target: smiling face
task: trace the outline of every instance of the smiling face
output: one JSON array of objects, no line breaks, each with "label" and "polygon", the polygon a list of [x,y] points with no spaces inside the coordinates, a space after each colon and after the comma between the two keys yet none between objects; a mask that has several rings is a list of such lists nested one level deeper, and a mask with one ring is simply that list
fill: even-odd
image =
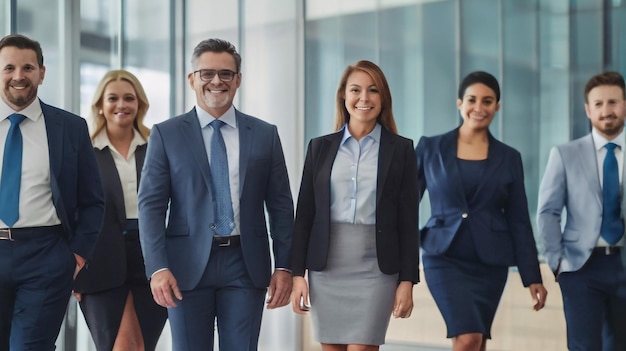
[{"label": "smiling face", "polygon": [[20,111],[25,108],[34,101],[37,96],[38,87],[43,81],[45,74],[45,67],[38,64],[35,51],[28,49],[21,49],[11,46],[6,46],[0,50],[0,67],[2,67],[2,89],[0,96],[4,102],[16,111]]},{"label": "smiling face", "polygon": [[[227,82],[221,81],[217,73],[209,83],[202,80],[199,72],[193,73],[188,74],[189,83],[195,92],[198,106],[208,112],[215,117],[219,117],[225,113],[231,106],[241,81],[241,74],[237,73],[231,81]],[[198,57],[194,71],[205,69],[209,69],[218,71],[223,70],[229,70],[237,72],[235,60],[232,55],[226,52],[206,52]]]},{"label": "smiling face", "polygon": [[102,111],[107,122],[107,127],[112,128],[116,127],[121,128],[132,128],[136,117],[139,106],[139,101],[134,88],[129,82],[122,80],[116,80],[108,83],[105,88],[102,100]]},{"label": "smiling face", "polygon": [[463,119],[463,124],[469,128],[479,130],[488,128],[500,106],[499,102],[497,100],[495,93],[492,89],[481,83],[476,83],[467,87],[462,99],[457,99],[457,106]]},{"label": "smiling face", "polygon": [[624,98],[624,93],[621,87],[614,85],[599,85],[589,91],[585,108],[586,113],[593,126],[602,136],[608,140],[612,140],[620,134],[624,127],[624,121],[626,117],[626,102]]},{"label": "smiling face", "polygon": [[349,75],[344,93],[345,107],[350,116],[349,124],[356,123],[365,126],[373,126],[376,122],[382,108],[381,97],[379,91],[370,75],[358,70],[356,70]]}]

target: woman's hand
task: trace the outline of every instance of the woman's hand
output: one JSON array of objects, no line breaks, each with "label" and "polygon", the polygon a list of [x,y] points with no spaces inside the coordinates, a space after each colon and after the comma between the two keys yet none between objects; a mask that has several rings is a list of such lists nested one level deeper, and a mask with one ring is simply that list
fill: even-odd
[{"label": "woman's hand", "polygon": [[307,282],[304,277],[298,276],[294,276],[292,279],[293,281],[291,297],[292,308],[295,313],[300,314],[305,314],[308,312],[310,304],[309,303],[308,286]]},{"label": "woman's hand", "polygon": [[403,281],[397,286],[395,297],[393,311],[393,316],[396,318],[406,318],[410,317],[413,307],[413,283],[409,281]]}]

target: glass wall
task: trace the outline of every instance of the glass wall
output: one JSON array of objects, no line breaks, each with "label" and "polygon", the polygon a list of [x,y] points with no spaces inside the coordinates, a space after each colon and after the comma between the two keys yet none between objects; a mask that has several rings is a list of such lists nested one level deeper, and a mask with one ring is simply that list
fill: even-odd
[{"label": "glass wall", "polygon": [[[475,69],[492,72],[502,84],[502,107],[491,129],[494,136],[522,152],[531,217],[535,215],[538,188],[551,146],[588,134],[589,124],[583,109],[583,86],[590,76],[606,69],[626,73],[626,0],[245,0],[229,1],[207,0],[0,0],[0,34],[20,32],[41,42],[47,68],[45,80],[39,91],[41,99],[89,118],[89,108],[95,87],[106,70],[124,68],[136,74],[143,84],[151,104],[146,121],[150,125],[189,110],[196,102],[187,81],[191,51],[200,40],[216,36],[233,42],[243,55],[242,84],[234,104],[239,110],[277,124],[284,148],[293,192],[297,197],[305,148],[310,138],[332,132],[336,86],[345,66],[363,58],[380,64],[387,77],[392,91],[397,125],[401,134],[417,142],[422,135],[435,135],[457,127],[460,120],[456,106],[457,86],[462,77]],[[265,312],[261,340],[261,350],[300,350],[300,337],[309,330],[288,308]],[[59,350],[92,350],[90,338],[73,301],[59,343]],[[166,330],[161,350],[169,350]],[[422,206],[421,218],[428,218],[428,206]]]},{"label": "glass wall", "polygon": [[150,107],[144,121],[148,126],[168,118],[173,114],[172,107],[173,101],[171,79],[173,68],[172,62],[176,57],[173,45],[171,26],[173,22],[173,14],[170,10],[171,0],[104,1],[96,0],[82,0],[80,10],[80,112],[82,116],[89,116],[93,93],[99,81],[108,70],[123,68],[135,74],[142,83],[150,102]]},{"label": "glass wall", "polygon": [[[438,1],[404,0],[359,1],[355,0],[325,1],[306,1],[305,24],[305,144],[313,137],[330,132],[333,125],[334,99],[337,83],[344,68],[360,59],[372,60],[381,66],[390,83],[399,133],[417,142],[420,136],[438,134],[456,127],[460,121],[455,103],[458,83],[468,73],[475,70],[484,70],[496,75],[502,86],[502,107],[490,130],[496,137],[522,152],[531,217],[535,215],[538,187],[551,146],[582,136],[590,131],[589,124],[584,112],[583,87],[589,77],[603,70],[618,70],[625,74],[626,50],[623,43],[625,37],[626,5],[623,1],[589,0],[584,1],[554,0],[442,0]],[[428,218],[427,206],[423,206],[422,217]]]}]

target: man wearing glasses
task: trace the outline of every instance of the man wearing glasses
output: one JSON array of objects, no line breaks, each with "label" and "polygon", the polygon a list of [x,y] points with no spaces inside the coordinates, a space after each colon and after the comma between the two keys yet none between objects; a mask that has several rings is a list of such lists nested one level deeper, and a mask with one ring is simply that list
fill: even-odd
[{"label": "man wearing glasses", "polygon": [[[147,274],[150,279],[153,296],[157,303],[168,308],[174,351],[213,350],[215,320],[218,328],[220,350],[257,350],[263,307],[267,291],[267,309],[284,306],[289,302],[291,287],[289,256],[293,226],[293,204],[282,146],[275,126],[237,111],[232,103],[241,81],[241,58],[232,44],[221,39],[208,39],[199,43],[194,50],[188,80],[196,95],[196,105],[191,111],[154,126],[151,133],[139,191],[139,216],[140,236]],[[265,208],[269,215],[275,269],[272,274]]]}]

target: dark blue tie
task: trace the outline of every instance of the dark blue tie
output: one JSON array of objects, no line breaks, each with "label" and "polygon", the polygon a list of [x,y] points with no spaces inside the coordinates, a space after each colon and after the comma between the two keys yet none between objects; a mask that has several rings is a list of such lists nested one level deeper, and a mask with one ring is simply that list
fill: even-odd
[{"label": "dark blue tie", "polygon": [[19,217],[19,200],[21,181],[23,144],[21,131],[19,126],[26,116],[19,114],[13,114],[8,117],[11,123],[6,139],[4,148],[2,170],[0,185],[0,219],[4,222],[6,226],[11,227],[16,223]]},{"label": "dark blue tie", "polygon": [[604,161],[603,168],[603,209],[601,231],[601,235],[604,240],[611,245],[618,243],[624,232],[624,224],[621,217],[621,195],[619,181],[618,163],[614,151],[617,145],[613,143],[607,143],[605,147],[607,151]]},{"label": "dark blue tie", "polygon": [[213,130],[210,155],[211,156],[210,165],[215,205],[216,210],[215,213],[215,233],[218,235],[228,235],[234,230],[234,218],[229,181],[229,173],[226,149],[224,141],[220,129],[225,123],[217,119],[211,122]]}]

